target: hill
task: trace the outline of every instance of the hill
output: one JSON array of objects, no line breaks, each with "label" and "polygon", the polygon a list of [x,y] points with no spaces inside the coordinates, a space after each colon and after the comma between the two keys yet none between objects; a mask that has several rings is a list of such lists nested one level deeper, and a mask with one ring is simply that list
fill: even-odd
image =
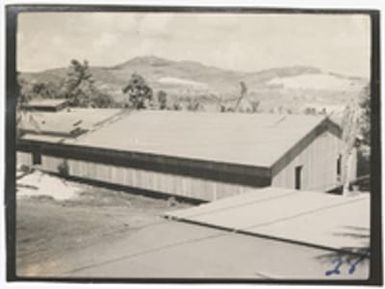
[{"label": "hill", "polygon": [[[126,96],[122,94],[122,89],[129,79],[132,73],[138,73],[144,77],[154,91],[163,90],[172,98],[196,98],[204,102],[217,102],[219,98],[225,101],[237,98],[240,90],[239,81],[245,82],[248,88],[248,95],[251,100],[260,100],[262,109],[270,110],[279,106],[295,108],[313,105],[337,106],[345,103],[347,98],[360,92],[367,83],[365,79],[351,77],[323,71],[316,67],[304,66],[282,67],[254,72],[245,72],[228,70],[206,65],[192,61],[173,61],[153,56],[135,57],[121,64],[109,67],[90,67],[98,88],[113,96],[116,101],[124,101]],[[31,82],[51,82],[60,85],[66,76],[67,68],[58,68],[35,73],[21,73],[23,78]]]}]

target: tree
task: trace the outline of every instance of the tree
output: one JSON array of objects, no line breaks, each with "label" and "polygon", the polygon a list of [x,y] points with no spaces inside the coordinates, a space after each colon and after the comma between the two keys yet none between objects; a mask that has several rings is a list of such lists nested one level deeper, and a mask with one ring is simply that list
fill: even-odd
[{"label": "tree", "polygon": [[242,81],[240,83],[240,95],[235,105],[234,110],[235,111],[237,111],[242,100],[245,96],[247,93],[247,88],[246,84]]},{"label": "tree", "polygon": [[29,96],[31,99],[38,98],[51,98],[60,97],[59,88],[59,84],[54,83],[54,82],[49,81],[47,82],[36,82],[26,85],[26,92]]},{"label": "tree", "polygon": [[371,110],[370,105],[370,94],[369,87],[365,86],[362,91],[361,95],[360,106],[361,111],[360,116],[360,130],[363,137],[363,143],[369,146],[370,146],[370,136],[371,138],[370,127]]},{"label": "tree", "polygon": [[260,101],[256,100],[258,101],[255,101],[251,102],[252,107],[252,111],[253,113],[257,113],[259,111]]},{"label": "tree", "polygon": [[152,100],[153,92],[151,88],[146,82],[144,78],[140,75],[136,73],[133,73],[129,82],[123,89],[123,93],[128,93],[129,99],[129,101],[132,107],[136,109],[144,109],[148,107],[148,103]]},{"label": "tree", "polygon": [[202,105],[198,102],[200,101],[190,99],[188,100],[187,109],[189,111],[198,111],[203,110]]},{"label": "tree", "polygon": [[173,105],[172,109],[177,111],[182,110],[182,106],[180,104],[178,100],[176,100]]},{"label": "tree", "polygon": [[75,106],[86,107],[90,105],[90,99],[95,92],[96,91],[92,74],[90,71],[88,61],[84,60],[82,63],[77,60],[73,59],[67,73],[67,76],[65,80],[64,89],[63,93],[65,97],[70,100],[70,105]]},{"label": "tree", "polygon": [[29,102],[30,98],[26,90],[26,88],[28,85],[27,81],[20,76],[20,73],[17,73],[16,92],[18,96],[17,103],[17,107],[15,108],[20,108],[20,107]]},{"label": "tree", "polygon": [[351,179],[350,175],[352,164],[353,158],[353,154],[355,150],[357,135],[359,131],[359,115],[360,111],[359,106],[359,102],[357,97],[352,97],[348,103],[345,109],[342,121],[342,138],[344,145],[342,157],[342,163],[343,167],[342,174],[343,194],[347,194],[349,190],[349,186]]},{"label": "tree", "polygon": [[370,141],[371,135],[371,113],[370,90],[368,86],[365,86],[361,92],[359,106],[360,106],[360,110],[359,129],[362,136],[362,144],[359,148],[357,154],[357,173],[358,177],[370,175],[370,147],[371,139]]},{"label": "tree", "polygon": [[98,91],[97,90],[95,95],[90,102],[92,107],[99,108],[109,108],[114,106],[114,102],[111,96],[105,93]]},{"label": "tree", "polygon": [[307,115],[311,115],[312,113],[312,112],[311,108],[307,107],[304,111],[304,114]]},{"label": "tree", "polygon": [[16,138],[19,139],[22,135],[22,128],[23,124],[28,123],[32,125],[38,133],[40,130],[40,128],[38,123],[33,116],[29,111],[24,109],[23,106],[29,102],[30,101],[30,97],[26,91],[26,86],[28,86],[28,83],[23,79],[21,77],[19,73],[17,73],[16,93],[18,97],[16,105]]},{"label": "tree", "polygon": [[51,96],[51,94],[46,85],[44,82],[40,82],[33,84],[32,88],[32,92],[36,95],[37,95],[42,98],[50,98]]},{"label": "tree", "polygon": [[159,90],[161,91],[158,91],[158,97],[157,95],[159,105],[159,109],[162,110],[163,110],[167,109],[167,96],[166,92],[162,91],[164,90]]},{"label": "tree", "polygon": [[16,104],[16,136],[18,139],[21,135],[21,132],[20,127],[23,120],[24,114],[23,116],[22,106],[28,101],[25,94],[23,93],[23,89],[22,89],[24,82],[24,80],[20,77],[19,73],[17,73],[16,92],[16,93],[18,97]]}]

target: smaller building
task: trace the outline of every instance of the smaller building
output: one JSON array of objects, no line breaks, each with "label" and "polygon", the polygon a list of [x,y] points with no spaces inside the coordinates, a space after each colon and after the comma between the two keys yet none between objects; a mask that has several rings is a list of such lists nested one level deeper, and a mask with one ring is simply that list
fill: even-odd
[{"label": "smaller building", "polygon": [[61,110],[68,106],[69,101],[66,99],[59,98],[61,99],[40,99],[32,100],[27,103],[22,105],[22,108],[26,110],[34,110],[52,112],[60,111]]}]

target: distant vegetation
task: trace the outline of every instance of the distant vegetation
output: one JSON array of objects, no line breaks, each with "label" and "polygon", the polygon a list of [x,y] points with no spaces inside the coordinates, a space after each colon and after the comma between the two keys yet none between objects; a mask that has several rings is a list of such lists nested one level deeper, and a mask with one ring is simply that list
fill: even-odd
[{"label": "distant vegetation", "polygon": [[371,110],[370,95],[370,91],[369,86],[365,86],[361,92],[360,103],[359,103],[361,111],[360,116],[359,126],[362,137],[362,144],[359,146],[358,151],[357,160],[358,176],[370,175],[370,160],[371,150],[370,146],[371,140]]},{"label": "distant vegetation", "polygon": [[157,99],[159,104],[159,108],[160,110],[164,110],[167,109],[167,93],[162,90],[159,90],[157,95]]},{"label": "distant vegetation", "polygon": [[142,76],[136,73],[133,73],[127,85],[122,89],[123,93],[128,94],[128,101],[129,107],[136,109],[145,109],[149,108],[151,103],[153,99],[153,92],[151,87],[150,87]]},{"label": "distant vegetation", "polygon": [[[294,114],[298,113],[311,114],[328,114],[332,111],[338,110],[342,111],[348,99],[359,95],[368,80],[322,71],[316,67],[304,66],[281,67],[255,72],[244,72],[227,70],[204,65],[198,62],[188,61],[173,61],[150,56],[133,58],[122,64],[111,67],[93,67],[86,61],[72,60],[69,67],[49,70],[37,73],[21,73],[21,88],[26,99],[45,98],[69,98],[72,106],[105,108],[112,107],[130,107],[136,109],[180,110],[229,112]],[[245,85],[246,93],[241,97],[240,85],[241,81]],[[329,79],[334,85],[328,85]],[[316,82],[316,86],[309,85]]]},{"label": "distant vegetation", "polygon": [[90,72],[88,63],[86,60],[82,63],[77,60],[72,60],[69,68],[68,69],[62,92],[59,93],[59,97],[61,95],[68,99],[71,106],[80,107],[89,107],[90,105],[92,95],[95,93],[95,89],[93,77],[91,72]]},{"label": "distant vegetation", "polygon": [[362,113],[361,112],[360,126],[364,144],[369,145],[370,145],[371,132],[370,127],[371,121],[371,114],[370,91],[369,86],[365,86],[362,91],[360,101],[360,106]]},{"label": "distant vegetation", "polygon": [[24,103],[34,99],[63,98],[68,99],[70,106],[77,107],[88,107],[103,108],[114,107],[115,103],[112,96],[100,90],[95,84],[94,78],[89,66],[88,61],[84,60],[83,63],[77,60],[73,59],[66,71],[66,75],[59,81],[32,81],[22,76],[19,77],[19,85],[20,89],[19,96],[20,97],[19,102]]}]

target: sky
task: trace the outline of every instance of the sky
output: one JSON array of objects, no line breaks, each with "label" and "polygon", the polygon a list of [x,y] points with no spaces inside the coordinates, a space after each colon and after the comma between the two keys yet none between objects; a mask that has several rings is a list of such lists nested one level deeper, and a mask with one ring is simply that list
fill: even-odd
[{"label": "sky", "polygon": [[52,68],[67,67],[72,59],[87,59],[92,66],[112,66],[126,61],[134,57],[150,55],[175,60],[185,60],[198,61],[204,64],[239,71],[256,71],[283,66],[306,65],[318,67],[324,70],[348,75],[370,78],[370,20],[368,16],[362,15],[294,14],[247,14],[177,13],[103,13],[99,12],[85,13],[46,13],[20,13],[18,19],[17,48],[17,67],[19,71],[39,71]]}]

